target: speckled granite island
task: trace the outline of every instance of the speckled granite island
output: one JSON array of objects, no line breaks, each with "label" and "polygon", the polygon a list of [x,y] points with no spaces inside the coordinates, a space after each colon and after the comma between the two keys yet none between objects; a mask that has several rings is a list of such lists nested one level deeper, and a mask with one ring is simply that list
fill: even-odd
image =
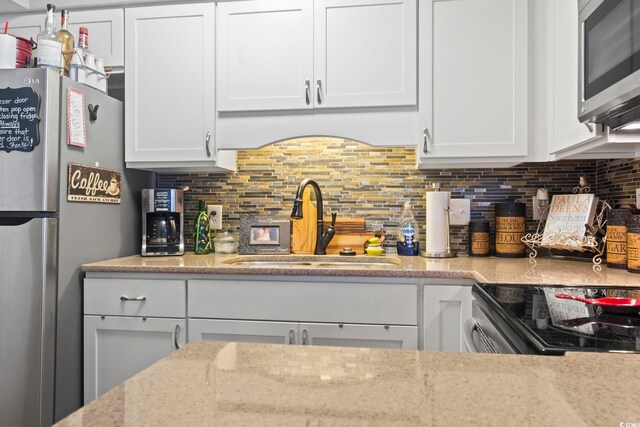
[{"label": "speckled granite island", "polygon": [[640,409],[637,400],[640,378],[636,373],[640,363],[637,355],[570,353],[562,357],[438,353],[434,352],[203,342],[188,345],[131,378],[60,422],[58,426],[286,426],[338,426],[343,425],[416,426],[551,426],[627,426],[640,424]]},{"label": "speckled granite island", "polygon": [[[345,257],[331,256],[282,255],[278,256],[200,255],[187,254],[180,257],[150,257],[132,256],[82,265],[86,273],[129,273],[195,275],[255,275],[368,277],[460,279],[465,279],[485,283],[582,286],[640,286],[640,275],[601,266],[601,272],[589,262],[542,258],[534,260],[523,258],[514,259],[489,257],[485,258],[462,257],[447,259],[428,259],[420,257],[407,257],[395,256],[373,257],[360,256],[348,258],[348,265],[340,266],[305,265],[306,261],[314,262],[323,261],[345,261]],[[250,260],[267,261],[292,261],[285,265],[269,264],[247,265],[242,263]],[[383,269],[363,265],[374,261],[389,261]],[[359,268],[358,263],[364,264]]]}]

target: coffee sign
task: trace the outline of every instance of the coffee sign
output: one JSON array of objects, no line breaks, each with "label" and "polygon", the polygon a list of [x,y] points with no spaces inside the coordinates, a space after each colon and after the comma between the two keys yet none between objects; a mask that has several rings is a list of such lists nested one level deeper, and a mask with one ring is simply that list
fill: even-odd
[{"label": "coffee sign", "polygon": [[121,191],[121,171],[87,166],[73,163],[68,163],[68,192],[67,201],[90,202],[118,204],[122,201],[120,197]]}]

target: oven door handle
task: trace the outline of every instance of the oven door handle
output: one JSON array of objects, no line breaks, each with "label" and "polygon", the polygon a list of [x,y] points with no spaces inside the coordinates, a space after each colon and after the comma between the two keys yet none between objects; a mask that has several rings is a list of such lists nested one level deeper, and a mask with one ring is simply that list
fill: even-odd
[{"label": "oven door handle", "polygon": [[468,353],[476,353],[480,352],[473,341],[473,332],[476,328],[477,324],[473,318],[469,318],[464,324],[463,331],[463,340]]}]

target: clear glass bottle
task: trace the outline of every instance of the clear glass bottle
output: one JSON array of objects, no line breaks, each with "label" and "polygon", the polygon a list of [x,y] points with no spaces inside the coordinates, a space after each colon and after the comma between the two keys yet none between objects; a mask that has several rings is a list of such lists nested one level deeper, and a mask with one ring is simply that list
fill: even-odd
[{"label": "clear glass bottle", "polygon": [[62,66],[62,43],[58,36],[54,26],[54,18],[55,6],[51,4],[47,4],[47,14],[44,31],[39,34],[37,38],[38,50],[38,60],[37,58],[38,67],[43,68],[51,68],[56,70],[60,70]]},{"label": "clear glass bottle", "polygon": [[409,201],[405,202],[400,222],[400,233],[398,237],[397,248],[398,255],[419,255],[419,245],[418,226],[412,211],[411,205]]},{"label": "clear glass bottle", "polygon": [[64,76],[69,76],[69,66],[72,60],[73,52],[75,45],[75,40],[73,35],[69,32],[67,27],[68,23],[69,15],[69,11],[64,8],[61,12],[61,28],[58,32],[58,37],[62,44],[62,52],[64,71]]},{"label": "clear glass bottle", "polygon": [[199,255],[211,253],[212,243],[210,237],[210,228],[209,217],[206,210],[205,200],[199,200],[199,212],[195,220],[194,241],[194,252]]}]

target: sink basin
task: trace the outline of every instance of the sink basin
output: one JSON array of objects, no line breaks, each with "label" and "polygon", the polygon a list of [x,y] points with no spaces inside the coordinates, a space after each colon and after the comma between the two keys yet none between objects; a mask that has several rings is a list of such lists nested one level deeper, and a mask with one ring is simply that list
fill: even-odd
[{"label": "sink basin", "polygon": [[374,269],[397,268],[400,263],[400,259],[392,258],[350,257],[349,258],[333,257],[326,257],[300,256],[293,259],[289,256],[277,257],[268,257],[248,256],[246,257],[237,257],[223,261],[224,264],[237,266],[256,267],[269,267],[330,268],[359,268]]}]

